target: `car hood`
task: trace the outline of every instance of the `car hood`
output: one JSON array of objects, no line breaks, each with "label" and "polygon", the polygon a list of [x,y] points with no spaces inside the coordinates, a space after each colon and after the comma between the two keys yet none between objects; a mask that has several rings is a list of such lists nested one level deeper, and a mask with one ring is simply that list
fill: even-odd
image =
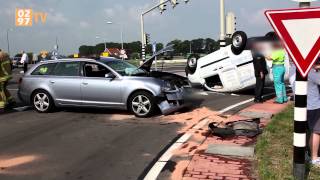
[{"label": "car hood", "polygon": [[178,87],[190,86],[187,78],[179,75],[166,72],[152,71],[149,74],[149,76],[155,78],[170,82],[172,84],[176,85]]},{"label": "car hood", "polygon": [[141,65],[140,64],[139,69],[142,69],[148,72],[152,71],[151,70],[151,69],[153,62],[157,56],[158,56],[164,53],[173,51],[173,45],[168,45],[170,46],[167,46],[161,50],[155,53],[154,54],[152,57],[147,60]]}]

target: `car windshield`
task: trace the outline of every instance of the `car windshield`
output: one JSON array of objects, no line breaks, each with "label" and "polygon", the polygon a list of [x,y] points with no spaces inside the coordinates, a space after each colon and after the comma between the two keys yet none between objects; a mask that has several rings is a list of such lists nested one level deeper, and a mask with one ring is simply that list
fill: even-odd
[{"label": "car windshield", "polygon": [[105,60],[107,61],[103,61],[103,63],[110,67],[121,75],[124,76],[134,76],[143,74],[147,74],[146,73],[144,70],[140,69],[136,66],[127,62],[119,60],[115,61],[109,61]]}]

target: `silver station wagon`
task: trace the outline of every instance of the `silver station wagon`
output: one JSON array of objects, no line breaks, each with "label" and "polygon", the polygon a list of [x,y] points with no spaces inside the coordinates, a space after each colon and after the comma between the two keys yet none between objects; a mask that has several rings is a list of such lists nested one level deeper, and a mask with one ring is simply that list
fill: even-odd
[{"label": "silver station wagon", "polygon": [[51,111],[56,107],[83,107],[106,108],[129,110],[138,117],[147,117],[153,115],[159,108],[163,114],[172,113],[183,106],[185,87],[188,87],[188,82],[186,78],[171,73],[151,71],[152,59],[147,61],[139,67],[137,67],[125,61],[110,58],[108,59],[95,60],[89,59],[68,59],[47,61],[39,63],[29,70],[20,81],[18,94],[20,99],[24,102],[33,106],[35,110],[41,113],[46,113]]}]

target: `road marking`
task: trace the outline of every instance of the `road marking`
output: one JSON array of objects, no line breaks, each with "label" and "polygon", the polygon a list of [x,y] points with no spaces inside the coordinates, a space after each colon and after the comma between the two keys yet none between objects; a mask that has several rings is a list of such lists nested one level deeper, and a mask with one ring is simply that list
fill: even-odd
[{"label": "road marking", "polygon": [[241,95],[232,93],[231,96],[234,96],[239,97]]},{"label": "road marking", "polygon": [[185,134],[179,138],[176,142],[177,143],[184,143],[189,140],[189,139],[191,136],[191,134]]},{"label": "road marking", "polygon": [[209,94],[205,92],[200,92],[196,93],[196,94],[204,96],[208,96]]},{"label": "road marking", "polygon": [[161,171],[165,166],[167,162],[156,162],[153,167],[152,167],[148,173],[145,177],[144,180],[155,180],[157,178]]},{"label": "road marking", "polygon": [[172,146],[162,155],[158,161],[159,162],[168,162],[170,160],[174,153],[174,151],[178,149],[183,143],[174,142],[176,143],[172,144]]},{"label": "road marking", "polygon": [[217,92],[208,91],[207,93],[212,94],[221,95],[225,96],[227,94],[223,93]]},{"label": "road marking", "polygon": [[206,119],[200,122],[195,126],[191,129],[197,129],[198,130],[205,126],[209,121],[209,119]]},{"label": "road marking", "polygon": [[241,102],[225,108],[219,111],[219,113],[221,113],[222,114],[235,108],[248,103],[251,102],[255,101],[254,100],[254,98],[252,98]]},{"label": "road marking", "polygon": [[7,89],[10,91],[18,91],[20,89]]},{"label": "road marking", "polygon": [[[223,114],[224,113],[229,111],[240,106],[254,101],[254,98],[253,98],[246,100],[233,105],[225,108],[219,111],[219,113]],[[275,95],[275,93],[270,93],[265,95],[264,94],[263,98],[266,97],[273,95]]]}]

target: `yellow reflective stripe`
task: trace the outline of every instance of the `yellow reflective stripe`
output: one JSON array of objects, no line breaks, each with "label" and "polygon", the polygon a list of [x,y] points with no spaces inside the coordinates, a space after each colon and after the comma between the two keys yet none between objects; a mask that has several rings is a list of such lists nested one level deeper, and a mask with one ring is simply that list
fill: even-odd
[{"label": "yellow reflective stripe", "polygon": [[10,61],[7,60],[3,62],[2,61],[1,66],[2,70],[4,74],[8,76],[9,74],[7,71],[7,69],[5,69],[5,65],[9,65],[8,64],[10,65]]},{"label": "yellow reflective stripe", "polygon": [[5,76],[0,78],[0,82],[4,82],[10,80],[8,79],[12,79],[12,76]]},{"label": "yellow reflective stripe", "polygon": [[5,107],[5,103],[1,101],[0,104],[0,108],[4,108]]},{"label": "yellow reflective stripe", "polygon": [[284,65],[286,63],[284,62],[273,62],[273,65]]}]

